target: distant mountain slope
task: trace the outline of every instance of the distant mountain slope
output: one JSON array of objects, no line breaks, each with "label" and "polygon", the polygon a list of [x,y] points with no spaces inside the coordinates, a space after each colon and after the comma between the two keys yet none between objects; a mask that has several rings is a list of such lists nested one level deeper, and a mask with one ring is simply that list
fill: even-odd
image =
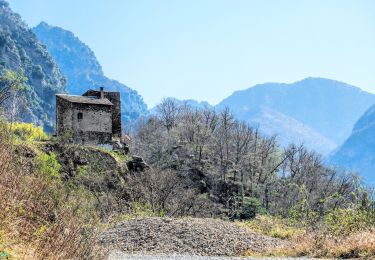
[{"label": "distant mountain slope", "polygon": [[266,107],[251,108],[245,113],[238,116],[238,118],[246,121],[251,125],[258,128],[264,134],[268,136],[277,135],[277,140],[280,145],[284,147],[291,143],[299,144],[303,144],[307,147],[321,154],[326,155],[336,147],[335,143],[308,126],[298,121],[279,112],[270,109]]},{"label": "distant mountain slope", "polygon": [[337,149],[329,159],[329,162],[337,166],[357,171],[362,176],[366,182],[375,183],[375,106],[373,106],[368,110],[367,110],[354,126],[352,133],[342,146]]},{"label": "distant mountain slope", "polygon": [[82,94],[88,89],[97,89],[101,86],[104,86],[106,90],[121,92],[122,116],[123,123],[134,121],[140,116],[148,113],[147,106],[140,95],[134,90],[117,81],[107,78],[104,74],[101,66],[97,60],[93,51],[87,45],[82,42],[71,32],[58,27],[51,26],[43,22],[33,29],[33,30],[41,42],[46,45],[49,51],[59,65],[63,74],[67,79],[67,90],[69,94],[74,94],[78,95]]},{"label": "distant mountain slope", "polygon": [[[9,7],[7,2],[0,0],[0,73],[7,68],[18,72],[23,70],[28,79],[29,88],[22,96],[18,97],[15,103],[16,107],[15,115],[15,119],[33,123],[44,126],[45,130],[52,132],[55,120],[55,94],[65,92],[65,80],[53,58],[50,56],[46,47],[39,43],[35,35],[22,20],[20,16],[12,11]],[[6,109],[10,109],[11,105],[8,103]]]},{"label": "distant mountain slope", "polygon": [[[276,122],[271,126],[275,129],[266,130],[263,126],[263,131],[268,132],[275,132],[291,141],[302,140],[307,144],[314,140],[315,146],[325,146],[323,150],[329,151],[333,147],[332,144],[339,145],[348,137],[355,122],[369,107],[375,103],[375,95],[364,91],[356,87],[340,82],[332,80],[320,78],[308,78],[291,84],[269,83],[254,86],[248,89],[236,92],[217,105],[219,109],[227,106],[232,109],[237,116],[251,123],[252,119],[248,112],[254,109],[265,108],[275,112],[280,113],[301,123],[314,132],[304,131],[300,134],[294,133],[295,124],[288,127],[286,123],[280,126]],[[260,126],[265,125],[270,125],[268,119],[260,117],[257,120]],[[328,146],[327,139],[331,145]],[[318,138],[319,135],[324,138]]]}]

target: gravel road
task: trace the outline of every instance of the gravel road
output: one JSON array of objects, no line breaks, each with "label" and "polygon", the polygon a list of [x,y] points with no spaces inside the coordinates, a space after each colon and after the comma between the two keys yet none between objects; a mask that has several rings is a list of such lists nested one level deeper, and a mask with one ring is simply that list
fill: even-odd
[{"label": "gravel road", "polygon": [[[150,255],[184,255],[186,259],[193,259],[188,255],[211,256],[236,256],[243,255],[246,251],[250,251],[260,253],[270,249],[288,244],[287,242],[277,239],[264,236],[251,231],[232,222],[212,219],[184,219],[162,218],[145,218],[143,219],[137,219],[119,223],[114,227],[104,232],[101,237],[102,244],[111,251],[118,251],[127,254]],[[211,258],[196,258],[199,259],[213,259]],[[154,259],[152,258],[139,258],[142,259]],[[229,258],[217,258],[220,259],[231,259]],[[180,259],[175,257],[170,259]]]},{"label": "gravel road", "polygon": [[[228,257],[211,257],[203,256],[181,255],[161,255],[157,256],[143,255],[130,255],[120,252],[114,252],[109,256],[108,260],[128,260],[126,259],[133,260],[269,260],[296,260],[296,258],[248,258]],[[312,258],[298,258],[298,260],[308,260],[308,259],[312,260]]]}]

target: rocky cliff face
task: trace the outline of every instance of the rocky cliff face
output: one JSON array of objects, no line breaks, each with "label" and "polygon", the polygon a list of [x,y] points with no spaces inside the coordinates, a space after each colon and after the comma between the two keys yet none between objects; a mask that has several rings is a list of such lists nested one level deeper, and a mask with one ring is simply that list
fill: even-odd
[{"label": "rocky cliff face", "polygon": [[49,51],[60,67],[64,75],[67,79],[67,90],[69,94],[80,95],[90,89],[97,89],[103,85],[107,91],[117,91],[121,93],[122,122],[127,123],[136,120],[139,116],[148,114],[147,106],[140,95],[134,90],[117,81],[110,79],[105,76],[99,63],[96,58],[94,53],[87,45],[82,42],[71,32],[58,27],[51,26],[43,22],[33,29],[41,42],[46,45]]},{"label": "rocky cliff face", "polygon": [[29,27],[22,21],[21,17],[10,9],[7,2],[0,0],[0,74],[6,69],[10,69],[19,72],[23,71],[28,80],[27,84],[29,85],[28,89],[22,93],[22,95],[12,100],[13,108],[9,103],[4,109],[11,110],[15,119],[28,122],[32,122],[38,125],[43,125],[45,129],[50,132],[53,130],[55,119],[55,94],[65,92],[65,79],[61,73],[58,66],[48,52],[47,48],[40,43],[35,35]]},{"label": "rocky cliff face", "polygon": [[361,175],[366,183],[375,184],[375,105],[368,110],[364,114],[357,122],[354,127],[352,133],[342,146],[341,146],[334,152],[329,161],[334,165],[356,171]]}]

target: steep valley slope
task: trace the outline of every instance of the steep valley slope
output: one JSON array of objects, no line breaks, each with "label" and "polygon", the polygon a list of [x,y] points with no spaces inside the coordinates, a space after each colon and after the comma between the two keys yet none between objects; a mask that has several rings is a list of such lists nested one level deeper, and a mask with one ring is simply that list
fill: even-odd
[{"label": "steep valley slope", "polygon": [[65,92],[65,79],[61,73],[58,66],[48,52],[47,48],[39,42],[37,38],[30,28],[22,20],[20,16],[12,11],[6,1],[0,0],[0,74],[5,70],[12,70],[25,75],[28,79],[27,83],[28,88],[17,96],[8,101],[5,107],[6,111],[12,109],[12,118],[18,120],[28,122],[32,122],[37,125],[42,125],[46,131],[50,132],[53,130],[55,118],[55,94]]},{"label": "steep valley slope", "polygon": [[366,183],[375,184],[375,106],[372,106],[369,110],[364,113],[356,123],[351,134],[348,138],[330,157],[328,161],[332,164],[337,166],[358,172]]}]

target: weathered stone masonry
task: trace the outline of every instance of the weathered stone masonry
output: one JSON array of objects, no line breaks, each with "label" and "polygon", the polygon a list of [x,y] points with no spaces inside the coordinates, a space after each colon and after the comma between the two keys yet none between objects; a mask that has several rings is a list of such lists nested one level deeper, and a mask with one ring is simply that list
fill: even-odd
[{"label": "weathered stone masonry", "polygon": [[[112,138],[114,135],[120,137],[121,135],[121,122],[120,99],[120,94],[117,92],[105,92],[101,88],[101,91],[97,91],[91,90],[85,93],[84,96],[56,95],[56,118],[57,136],[65,138],[70,138],[70,140],[65,140],[76,144],[89,145],[93,145],[108,144],[112,142]],[[110,97],[114,103],[109,100]]]},{"label": "weathered stone masonry", "polygon": [[[113,105],[112,114],[112,131],[113,135],[120,137],[121,137],[121,106],[120,93],[118,92],[105,92],[104,90],[103,94],[103,98],[105,98],[109,100]],[[89,90],[87,92],[83,94],[83,96],[87,96],[96,97],[99,99],[101,96],[101,91]]]}]

